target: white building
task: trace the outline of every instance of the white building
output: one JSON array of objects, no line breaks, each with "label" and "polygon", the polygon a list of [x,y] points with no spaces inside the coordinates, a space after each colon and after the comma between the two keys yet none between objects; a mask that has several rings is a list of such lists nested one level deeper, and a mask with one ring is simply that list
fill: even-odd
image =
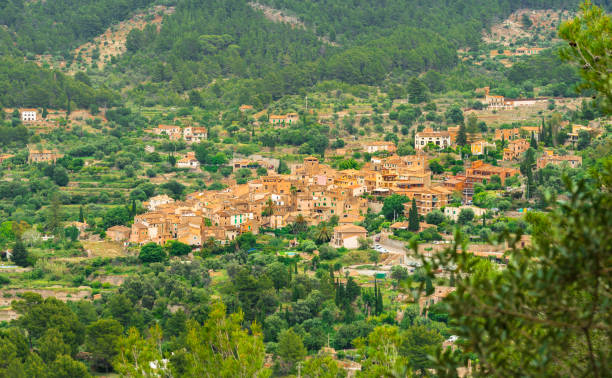
[{"label": "white building", "polygon": [[179,160],[178,160],[176,164],[178,168],[192,169],[196,169],[200,167],[200,164],[198,160],[194,157],[186,157]]},{"label": "white building", "polygon": [[332,239],[329,244],[336,248],[340,248],[343,247],[349,249],[355,249],[359,247],[359,239],[363,239],[367,238],[367,230],[360,226],[350,224],[346,225],[341,225],[334,228]]},{"label": "white building", "polygon": [[37,121],[37,110],[35,109],[22,109],[21,112],[21,120],[24,122],[30,122]]},{"label": "white building", "polygon": [[374,141],[376,142],[370,142],[365,144],[365,148],[366,152],[370,153],[374,153],[380,151],[386,151],[392,153],[396,151],[397,149],[394,143],[392,142],[378,141]]},{"label": "white building", "polygon": [[426,128],[423,132],[419,132],[415,134],[415,149],[422,149],[431,143],[443,149],[451,145],[451,138],[450,134],[446,131],[434,131],[430,128]]},{"label": "white building", "polygon": [[253,213],[239,213],[235,214],[232,214],[230,218],[230,225],[235,227],[243,224],[250,220],[254,220],[254,216]]},{"label": "white building", "polygon": [[183,131],[183,139],[188,143],[199,143],[207,139],[207,129],[204,127],[193,127],[189,126],[191,127],[186,127]]},{"label": "white building", "polygon": [[451,207],[447,206],[444,210],[444,215],[448,218],[454,221],[457,221],[461,210],[465,209],[469,209],[473,210],[475,217],[480,217],[486,213],[487,209],[480,208],[475,206],[469,206]]},{"label": "white building", "polygon": [[149,211],[155,211],[157,207],[170,203],[174,203],[174,199],[173,199],[167,195],[163,194],[163,195],[154,196],[149,199],[148,203],[145,203],[145,205]]}]

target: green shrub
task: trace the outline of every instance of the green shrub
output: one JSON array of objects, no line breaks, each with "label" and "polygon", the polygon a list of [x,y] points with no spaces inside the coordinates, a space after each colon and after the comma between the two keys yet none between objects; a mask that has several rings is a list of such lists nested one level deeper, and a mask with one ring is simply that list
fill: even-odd
[{"label": "green shrub", "polygon": [[159,262],[163,261],[166,257],[166,254],[161,246],[155,243],[148,243],[141,247],[140,251],[139,256],[140,261],[144,263]]}]

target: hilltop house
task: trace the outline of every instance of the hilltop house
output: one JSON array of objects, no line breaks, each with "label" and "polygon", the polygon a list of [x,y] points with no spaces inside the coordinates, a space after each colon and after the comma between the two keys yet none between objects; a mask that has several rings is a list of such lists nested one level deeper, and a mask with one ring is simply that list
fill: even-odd
[{"label": "hilltop house", "polygon": [[34,163],[51,162],[55,163],[59,158],[63,157],[63,154],[58,153],[57,150],[52,150],[44,149],[40,150],[34,149],[29,150],[28,163]]},{"label": "hilltop house", "polygon": [[510,141],[508,147],[504,148],[503,155],[503,160],[508,161],[513,160],[518,158],[530,147],[530,143],[525,139],[518,139]]},{"label": "hilltop house", "polygon": [[514,140],[520,138],[520,132],[519,128],[514,128],[510,129],[496,129],[495,132],[494,140],[502,140],[507,141]]},{"label": "hilltop house", "polygon": [[468,184],[472,184],[476,182],[481,183],[485,180],[489,181],[494,174],[500,177],[502,185],[504,184],[506,179],[515,175],[519,174],[519,170],[512,168],[507,168],[495,166],[485,163],[481,160],[473,161],[471,167],[465,169],[466,183]]},{"label": "hilltop house", "polygon": [[364,148],[366,152],[370,153],[374,153],[380,151],[385,151],[390,153],[394,153],[397,149],[394,143],[393,142],[379,141],[375,141],[373,142],[369,142],[365,143]]},{"label": "hilltop house", "polygon": [[173,140],[177,140],[181,138],[183,132],[180,126],[168,125],[161,125],[161,124],[153,131],[158,135],[168,135],[169,139]]},{"label": "hilltop house", "polygon": [[490,92],[490,87],[486,87],[484,88],[485,92],[485,104],[490,108],[500,108],[505,107],[505,100],[504,96],[495,95],[491,95]]},{"label": "hilltop house", "polygon": [[20,110],[21,120],[24,122],[33,122],[37,121],[37,109],[22,109]]},{"label": "hilltop house", "polygon": [[576,168],[582,165],[582,157],[574,155],[561,156],[557,155],[550,155],[546,154],[537,160],[537,169],[541,169],[545,167],[550,164],[555,165],[561,165],[566,163],[572,168]]},{"label": "hilltop house", "polygon": [[492,95],[489,94],[490,88],[485,86],[485,103],[489,108],[494,109],[507,109],[515,107],[524,106],[531,106],[535,105],[539,102],[547,101],[543,98],[535,99],[505,99],[504,96]]},{"label": "hilltop house", "polygon": [[[452,190],[442,186],[435,186],[437,187],[421,188],[416,188],[412,189],[406,193],[409,198],[415,200],[419,215],[426,215],[435,210],[440,210],[452,201]],[[407,218],[413,202],[410,201],[404,204],[404,213]]]},{"label": "hilltop house", "polygon": [[280,126],[290,125],[298,122],[299,121],[299,117],[298,113],[289,113],[285,115],[270,115],[269,120],[270,124],[275,125],[282,125]]},{"label": "hilltop house", "polygon": [[470,144],[472,156],[473,155],[484,155],[488,147],[494,148],[497,146],[484,140],[479,140],[474,142]]},{"label": "hilltop house", "polygon": [[149,198],[149,201],[148,201],[143,204],[147,209],[151,211],[155,211],[160,206],[175,202],[175,200],[167,195],[163,194],[164,195],[160,195]]},{"label": "hilltop house", "polygon": [[520,47],[516,49],[515,54],[516,55],[525,55],[529,56],[539,54],[541,50],[545,50],[543,48],[531,47]]},{"label": "hilltop house", "polygon": [[452,142],[451,141],[450,133],[446,131],[435,131],[431,128],[425,128],[425,130],[421,132],[415,133],[415,149],[422,149],[431,143],[443,149],[450,146]]},{"label": "hilltop house", "polygon": [[367,238],[367,230],[363,227],[355,225],[350,224],[346,225],[341,225],[334,228],[332,239],[329,244],[336,248],[340,248],[343,247],[349,249],[355,249],[359,247],[359,238]]},{"label": "hilltop house", "polygon": [[183,138],[188,144],[195,143],[199,143],[207,139],[207,129],[204,127],[196,127],[188,126],[183,131]]},{"label": "hilltop house", "polygon": [[179,160],[178,160],[176,164],[178,168],[191,169],[196,169],[200,167],[200,163],[195,157],[195,153],[193,152],[189,152],[185,157]]},{"label": "hilltop house", "polygon": [[452,207],[448,206],[444,208],[444,215],[448,218],[454,221],[457,221],[461,210],[467,209],[471,209],[473,211],[475,216],[480,217],[486,213],[487,209],[480,208],[475,206],[468,206]]},{"label": "hilltop house", "polygon": [[108,228],[106,231],[107,236],[110,240],[118,242],[123,242],[129,240],[130,238],[131,229],[125,226],[119,225]]}]

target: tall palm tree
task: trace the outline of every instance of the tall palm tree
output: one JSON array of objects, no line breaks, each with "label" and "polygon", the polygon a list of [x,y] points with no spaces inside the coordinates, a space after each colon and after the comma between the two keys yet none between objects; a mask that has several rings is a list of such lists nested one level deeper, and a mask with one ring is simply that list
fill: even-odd
[{"label": "tall palm tree", "polygon": [[330,227],[325,224],[321,224],[317,229],[315,235],[315,239],[319,244],[326,243],[330,241],[332,237],[332,231]]},{"label": "tall palm tree", "polygon": [[307,222],[303,215],[299,214],[296,218],[293,229],[294,233],[298,233],[306,231],[308,228]]},{"label": "tall palm tree", "polygon": [[266,205],[262,213],[262,215],[268,217],[273,215],[274,213],[274,203],[271,198],[267,200]]}]

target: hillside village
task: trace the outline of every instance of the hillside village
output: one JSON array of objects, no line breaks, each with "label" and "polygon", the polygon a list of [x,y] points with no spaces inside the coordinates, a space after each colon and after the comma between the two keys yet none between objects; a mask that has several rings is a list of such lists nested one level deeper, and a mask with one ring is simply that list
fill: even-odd
[{"label": "hillside village", "polygon": [[[394,218],[408,217],[413,199],[422,220],[433,211],[454,214],[463,209],[472,209],[481,214],[490,210],[472,206],[475,184],[499,183],[500,198],[513,195],[513,186],[521,184],[523,178],[517,167],[525,152],[541,140],[542,126],[526,126],[494,129],[491,133],[467,133],[467,152],[472,159],[457,161],[466,168],[459,173],[431,171],[430,164],[433,160],[438,167],[439,151],[456,149],[461,126],[452,126],[443,131],[427,127],[414,133],[413,147],[416,155],[397,156],[398,146],[392,141],[374,141],[355,142],[332,151],[336,156],[349,155],[357,151],[372,155],[371,160],[355,169],[339,169],[320,162],[316,156],[305,157],[301,163],[291,164],[289,174],[278,174],[279,159],[233,159],[233,169],[255,172],[264,167],[266,173],[246,183],[226,182],[230,186],[218,191],[200,191],[186,194],[184,200],[176,200],[166,194],[151,197],[141,205],[147,211],[135,216],[130,226],[119,225],[108,228],[106,234],[109,240],[131,245],[143,245],[150,242],[162,245],[174,239],[198,249],[210,239],[227,244],[243,233],[257,233],[293,226],[298,219],[309,227],[334,220],[336,238],[329,242],[338,247],[358,248],[357,238],[352,235],[350,241],[337,240],[337,231],[349,225],[359,232],[359,238],[367,239],[369,235],[362,226],[367,212],[380,208],[386,197],[395,195],[404,196],[409,200]],[[197,144],[207,140],[209,128],[189,124],[185,126],[160,124],[147,132],[158,138]],[[513,112],[520,107],[533,107],[539,102],[548,103],[548,99],[508,100],[492,94],[487,86],[483,103],[486,109]],[[579,168],[583,157],[566,153],[559,155],[551,148],[540,153],[536,163],[537,170],[551,164]],[[27,161],[32,164],[55,163],[65,155],[52,147],[32,146],[28,150]],[[602,128],[594,126],[572,125],[567,134],[566,146],[575,147],[581,130],[596,139]],[[298,113],[269,116],[269,125],[274,128],[287,128],[300,122]],[[176,168],[196,171],[203,168],[193,151],[176,158]],[[20,120],[26,125],[37,126],[43,119],[38,109],[19,109]],[[494,150],[500,150],[499,160],[481,160]],[[401,222],[391,224],[391,231],[408,228]],[[252,106],[243,105],[240,112],[251,111]],[[1,160],[6,161],[15,155],[5,154]],[[154,153],[155,147],[147,146],[148,152]]]},{"label": "hillside village", "polygon": [[0,377],[239,376],[266,377],[579,376],[605,377],[608,369],[610,308],[603,293],[611,285],[609,276],[612,155],[612,98],[605,78],[610,66],[610,8],[559,0],[423,2],[409,0],[304,2],[299,0],[157,1],[150,0],[0,1],[0,352]]}]

